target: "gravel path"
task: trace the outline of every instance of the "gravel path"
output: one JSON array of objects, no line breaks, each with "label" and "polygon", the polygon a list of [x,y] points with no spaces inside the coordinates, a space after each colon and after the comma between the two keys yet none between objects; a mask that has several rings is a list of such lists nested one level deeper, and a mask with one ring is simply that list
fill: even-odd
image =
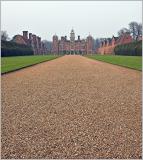
[{"label": "gravel path", "polygon": [[112,158],[141,159],[141,72],[93,60],[80,56],[76,56],[66,56],[12,73],[7,74],[2,76],[2,106],[1,110],[2,114],[2,158],[24,158],[28,159],[53,158],[66,158],[70,159],[75,158],[90,158],[94,159],[101,158]]}]

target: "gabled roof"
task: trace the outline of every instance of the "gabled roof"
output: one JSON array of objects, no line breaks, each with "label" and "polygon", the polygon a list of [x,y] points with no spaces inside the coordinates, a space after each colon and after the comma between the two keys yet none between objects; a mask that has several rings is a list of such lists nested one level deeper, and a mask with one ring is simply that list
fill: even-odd
[{"label": "gabled roof", "polygon": [[20,37],[28,46],[30,43],[29,39],[25,39],[22,35],[15,35],[12,40],[12,41],[16,41],[14,40],[18,37]]},{"label": "gabled roof", "polygon": [[[129,33],[124,33],[124,34],[120,36],[116,42],[116,44],[123,44],[126,39],[129,41],[128,42],[132,39]],[[130,39],[128,39],[128,38],[129,38]]]},{"label": "gabled roof", "polygon": [[116,42],[117,39],[118,40],[119,37],[117,37],[113,36],[112,39],[114,38]]},{"label": "gabled roof", "polygon": [[21,36],[21,37],[23,36],[19,34],[14,36],[13,37],[14,40],[17,36]]}]

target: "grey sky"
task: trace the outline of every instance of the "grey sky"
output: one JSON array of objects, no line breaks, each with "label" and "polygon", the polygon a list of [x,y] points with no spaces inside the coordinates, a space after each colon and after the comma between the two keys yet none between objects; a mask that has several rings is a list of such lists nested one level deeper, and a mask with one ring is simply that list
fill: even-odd
[{"label": "grey sky", "polygon": [[1,28],[3,30],[7,30],[10,37],[14,36],[16,34],[21,34],[22,30],[27,30],[38,35],[42,37],[42,39],[52,40],[52,35],[56,33],[58,36],[67,35],[69,38],[69,33],[73,26],[76,36],[81,35],[81,38],[85,38],[89,33],[95,38],[102,37],[112,37],[112,35],[116,35],[118,31],[123,27],[128,27],[129,22],[133,21],[142,22],[142,8],[141,1],[110,1],[68,1],[69,2],[63,1],[40,1],[20,1],[22,2],[15,1],[9,2],[11,1],[3,1],[1,8],[2,8],[1,15],[2,13],[1,20],[2,23]]}]

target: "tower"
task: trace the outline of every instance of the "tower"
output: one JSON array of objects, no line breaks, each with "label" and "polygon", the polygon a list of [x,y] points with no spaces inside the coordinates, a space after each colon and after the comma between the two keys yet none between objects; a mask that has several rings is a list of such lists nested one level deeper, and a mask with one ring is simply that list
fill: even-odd
[{"label": "tower", "polygon": [[37,38],[38,46],[38,53],[41,54],[42,54],[41,45],[41,37],[38,36]]},{"label": "tower", "polygon": [[38,49],[37,36],[32,34],[33,44],[33,46],[34,54],[38,54]]},{"label": "tower", "polygon": [[72,28],[70,35],[70,41],[73,42],[75,41],[75,34],[73,29]]},{"label": "tower", "polygon": [[72,28],[70,35],[70,54],[75,54],[75,34],[73,29]]},{"label": "tower", "polygon": [[58,41],[58,36],[56,35],[53,36],[52,49],[52,53],[54,54],[58,54],[58,50],[59,52],[58,47],[59,49],[58,44],[59,46]]},{"label": "tower", "polygon": [[87,42],[86,40],[87,44],[87,54],[92,54],[93,50],[93,39],[91,35],[90,34],[87,38]]}]

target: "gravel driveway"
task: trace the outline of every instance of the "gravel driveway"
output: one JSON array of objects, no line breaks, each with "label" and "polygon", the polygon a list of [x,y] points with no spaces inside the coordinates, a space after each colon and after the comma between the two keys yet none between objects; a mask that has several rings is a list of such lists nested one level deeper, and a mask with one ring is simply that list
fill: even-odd
[{"label": "gravel driveway", "polygon": [[89,59],[81,56],[69,55],[60,58],[11,73],[2,76],[2,106],[1,110],[2,116],[2,123],[1,127],[2,133],[2,158],[16,158],[36,159],[44,158],[66,158],[70,159],[75,158],[86,159],[93,158],[91,159],[104,158],[141,159],[141,72],[134,70],[121,67]]}]

